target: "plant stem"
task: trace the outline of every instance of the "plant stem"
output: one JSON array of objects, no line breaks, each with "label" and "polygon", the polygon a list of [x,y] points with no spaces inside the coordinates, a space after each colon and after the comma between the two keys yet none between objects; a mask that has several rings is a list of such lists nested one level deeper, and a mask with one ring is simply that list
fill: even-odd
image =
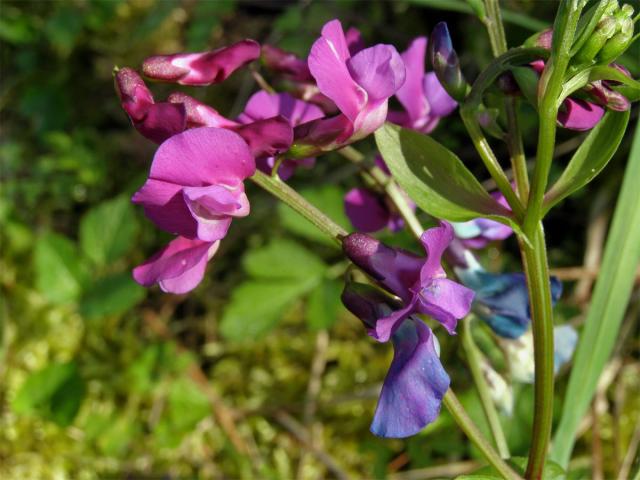
[{"label": "plant stem", "polygon": [[541,479],[552,428],[552,421],[554,394],[554,357],[553,316],[547,255],[543,228],[542,223],[538,222],[534,231],[529,237],[530,243],[525,242],[521,237],[519,243],[521,249],[529,296],[534,346],[535,375],[534,394],[535,403],[532,438],[526,474],[527,479]]},{"label": "plant stem", "polygon": [[571,58],[570,51],[582,7],[572,0],[564,0],[560,6],[554,27],[554,35],[551,55],[548,60],[540,80],[539,89],[539,128],[537,152],[526,216],[523,225],[523,230],[527,235],[535,229],[542,216],[542,205],[554,152],[556,135],[556,125],[558,110],[557,102],[562,92],[565,74]]},{"label": "plant stem", "polygon": [[491,176],[509,204],[517,219],[522,219],[524,215],[524,208],[522,203],[512,188],[508,178],[499,163],[487,140],[481,130],[480,126],[474,116],[474,112],[463,106],[460,109],[460,114],[475,147]]},{"label": "plant stem", "polygon": [[503,478],[510,480],[516,480],[521,478],[500,456],[488,443],[482,434],[468,416],[466,412],[451,389],[449,389],[443,398],[443,402],[451,415],[470,440],[476,445],[486,459],[496,470]]},{"label": "plant stem", "polygon": [[494,402],[491,397],[488,383],[482,371],[482,362],[486,361],[479,350],[474,341],[471,326],[473,320],[473,316],[468,316],[463,322],[461,339],[463,347],[466,353],[469,367],[480,398],[483,409],[498,451],[502,458],[509,458],[510,454],[506,440]]},{"label": "plant stem", "polygon": [[[505,108],[507,116],[507,122],[508,130],[507,139],[507,144],[510,154],[511,162],[516,184],[516,189],[522,202],[526,202],[529,192],[529,182],[524,151],[517,113],[517,99],[512,97],[505,98]],[[500,5],[498,0],[485,0],[484,3],[487,15],[484,20],[489,36],[494,56],[498,57],[506,52],[508,47],[501,15]]]},{"label": "plant stem", "polygon": [[346,231],[305,199],[299,194],[276,176],[272,177],[258,170],[251,178],[252,181],[267,191],[278,198],[305,218],[318,228],[329,236],[341,246],[342,238],[348,235]]}]

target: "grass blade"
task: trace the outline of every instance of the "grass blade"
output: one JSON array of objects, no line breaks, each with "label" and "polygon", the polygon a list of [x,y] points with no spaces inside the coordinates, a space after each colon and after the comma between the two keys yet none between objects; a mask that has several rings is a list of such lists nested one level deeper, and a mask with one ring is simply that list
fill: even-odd
[{"label": "grass blade", "polygon": [[573,447],[577,428],[589,406],[601,373],[613,349],[634,283],[635,274],[640,258],[640,197],[637,184],[640,174],[640,123],[638,123],[620,194],[609,233],[601,269],[578,346],[565,399],[561,419],[554,440],[551,458],[566,469]]}]

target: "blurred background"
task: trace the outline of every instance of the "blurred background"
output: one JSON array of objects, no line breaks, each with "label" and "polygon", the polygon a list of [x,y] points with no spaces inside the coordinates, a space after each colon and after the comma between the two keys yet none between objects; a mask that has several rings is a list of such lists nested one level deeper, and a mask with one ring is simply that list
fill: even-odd
[{"label": "blurred background", "polygon": [[[475,469],[479,456],[445,412],[421,434],[406,440],[378,439],[368,432],[378,392],[392,356],[392,348],[370,340],[359,322],[338,303],[345,263],[341,253],[306,222],[254,186],[248,185],[253,214],[234,223],[200,286],[188,296],[164,295],[157,287],[147,290],[133,283],[129,271],[163,245],[168,237],[158,231],[128,199],[146,177],[155,146],[132,129],[113,89],[112,70],[115,65],[137,67],[151,54],[216,48],[247,37],[305,55],[324,23],[334,17],[361,30],[366,41],[392,43],[402,52],[414,36],[427,35],[438,21],[447,20],[467,78],[473,79],[492,58],[485,29],[462,0],[316,1],[69,0],[52,2],[3,0],[0,6],[1,75],[0,98],[0,157],[1,161],[0,234],[0,479],[176,478],[449,478]],[[639,298],[637,288],[615,354],[574,453],[570,478],[587,478],[595,471],[612,478],[629,447],[640,410],[640,348],[637,322]],[[581,274],[586,251],[599,253],[630,147],[630,133],[602,176],[551,213],[546,223],[552,267],[567,281],[557,318],[579,327],[592,280]],[[350,228],[341,203],[345,191],[358,183],[357,172],[338,155],[325,155],[312,170],[300,170],[290,183],[344,227]],[[553,1],[503,1],[509,44],[513,47],[551,23],[557,4]],[[229,116],[237,115],[257,87],[246,68],[222,84],[203,89],[183,89]],[[443,362],[464,405],[481,428],[487,430],[457,339],[439,333]],[[513,455],[526,455],[532,416],[532,387],[514,384],[515,406],[511,417],[503,417]],[[442,121],[434,136],[458,154],[482,179],[487,177],[456,115]],[[514,238],[485,250],[483,260],[493,271],[520,269]],[[561,132],[556,173],[583,137]],[[523,108],[523,130],[529,154],[536,136],[534,110]],[[636,45],[622,61],[637,79],[640,72],[640,53]],[[408,233],[386,238],[395,244],[415,248]],[[154,95],[160,100],[177,87],[153,84]],[[280,272],[277,264],[296,258],[298,272]],[[488,337],[481,345],[492,359],[502,357]],[[561,406],[566,376],[559,379],[556,406]],[[356,146],[365,153],[374,153],[370,139]],[[628,132],[635,128],[637,106]]]}]

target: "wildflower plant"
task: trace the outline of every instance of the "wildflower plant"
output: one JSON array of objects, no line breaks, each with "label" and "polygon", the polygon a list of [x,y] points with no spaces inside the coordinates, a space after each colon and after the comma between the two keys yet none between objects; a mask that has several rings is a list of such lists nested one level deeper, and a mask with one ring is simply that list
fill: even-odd
[{"label": "wildflower plant", "polygon": [[[341,299],[375,341],[393,343],[394,354],[373,418],[371,432],[382,437],[406,437],[417,433],[436,419],[443,404],[498,474],[505,478],[542,478],[551,434],[555,375],[572,357],[578,333],[568,325],[554,327],[553,308],[563,290],[560,281],[550,275],[542,219],[556,204],[591,181],[614,155],[627,126],[631,104],[640,97],[640,85],[617,61],[634,39],[633,8],[611,1],[562,0],[553,26],[508,51],[496,0],[473,3],[487,26],[495,59],[471,82],[463,75],[446,23],[437,24],[429,37],[417,37],[401,54],[392,44],[367,45],[354,27],[345,31],[339,19],[326,23],[305,59],[276,47],[247,40],[209,52],[153,56],[143,63],[142,72],[148,79],[198,87],[233,80],[233,72],[250,64],[259,87],[238,117],[232,119],[181,91],[171,95],[158,104],[139,73],[129,67],[115,70],[116,91],[135,129],[158,146],[147,179],[132,199],[158,227],[176,238],[132,272],[136,281],[145,286],[159,285],[167,293],[185,293],[197,287],[233,222],[251,214],[251,199],[245,194],[245,181],[254,182],[301,215],[340,246],[350,264]],[[506,460],[510,456],[495,408],[509,412],[510,387],[473,342],[473,319],[486,323],[514,369],[511,380],[535,383],[535,410],[528,462],[524,471]],[[345,195],[345,210],[357,231],[347,232],[287,184],[298,167],[310,168],[330,151],[357,165],[366,183]],[[438,336],[462,334],[461,346],[466,352],[493,438],[486,439],[470,419],[450,387],[446,366],[440,362]],[[489,193],[455,153],[428,135],[456,109],[497,190]],[[522,272],[489,272],[475,253],[515,234],[523,260]],[[558,127],[590,132],[558,180],[548,187]],[[533,170],[529,171],[517,121],[521,103],[528,103],[538,112],[538,139]],[[420,255],[386,244],[370,234],[386,228],[393,232],[408,228],[424,252]],[[507,144],[513,176],[510,180],[487,138],[488,134]],[[367,158],[351,145],[374,136],[380,156]],[[258,71],[258,61],[273,80],[287,89],[277,92]],[[487,102],[487,93],[500,96],[501,105]],[[424,228],[417,216],[430,219],[431,228]],[[403,110],[388,106],[394,96]]]}]

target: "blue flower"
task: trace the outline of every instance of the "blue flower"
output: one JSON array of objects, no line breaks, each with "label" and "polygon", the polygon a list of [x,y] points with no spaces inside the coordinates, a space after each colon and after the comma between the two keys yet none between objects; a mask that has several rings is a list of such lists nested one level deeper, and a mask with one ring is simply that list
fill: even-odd
[{"label": "blue flower", "polygon": [[[512,339],[518,338],[528,330],[531,320],[528,291],[524,274],[520,273],[492,274],[477,266],[465,269],[456,268],[456,272],[462,283],[477,292],[472,307],[476,314],[484,321],[500,336]],[[562,290],[562,283],[555,277],[551,277],[551,289],[552,301],[554,305],[560,297]]]},{"label": "blue flower", "polygon": [[[403,438],[416,434],[436,419],[440,411],[442,399],[449,387],[450,380],[439,359],[437,340],[428,326],[418,318],[409,315],[391,335],[395,355],[385,378],[371,427],[371,432],[380,437]],[[374,328],[377,321],[387,316],[394,308],[398,308],[393,299],[373,287],[367,285],[347,282],[342,297],[343,304],[363,322],[368,329]]]}]

